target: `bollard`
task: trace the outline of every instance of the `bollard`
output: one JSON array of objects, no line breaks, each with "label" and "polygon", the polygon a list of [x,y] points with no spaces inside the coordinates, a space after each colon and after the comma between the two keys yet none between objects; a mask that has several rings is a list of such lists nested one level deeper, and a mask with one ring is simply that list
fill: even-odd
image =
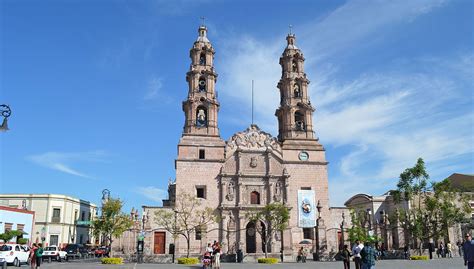
[{"label": "bollard", "polygon": [[0,268],[4,269],[7,269],[7,262],[5,261],[2,262],[2,267]]}]

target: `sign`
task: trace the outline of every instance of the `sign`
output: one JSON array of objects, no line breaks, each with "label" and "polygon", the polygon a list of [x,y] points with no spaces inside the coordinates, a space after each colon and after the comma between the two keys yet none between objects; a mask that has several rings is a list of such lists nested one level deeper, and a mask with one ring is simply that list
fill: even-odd
[{"label": "sign", "polygon": [[77,221],[76,224],[79,225],[90,225],[91,223],[91,221]]},{"label": "sign", "polygon": [[298,190],[298,206],[297,204],[298,212],[298,227],[305,228],[313,228],[316,224],[316,213],[315,198],[315,194],[314,190]]}]

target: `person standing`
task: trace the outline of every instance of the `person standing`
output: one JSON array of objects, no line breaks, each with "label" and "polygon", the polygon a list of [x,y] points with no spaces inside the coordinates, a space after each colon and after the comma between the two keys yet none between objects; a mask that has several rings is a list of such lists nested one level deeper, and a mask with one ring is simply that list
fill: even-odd
[{"label": "person standing", "polygon": [[366,242],[366,244],[364,248],[361,251],[362,269],[374,269],[375,267],[375,263],[377,255],[376,251],[371,245],[371,243]]},{"label": "person standing", "polygon": [[430,260],[433,259],[434,244],[431,242],[429,242],[428,245],[429,256]]},{"label": "person standing", "polygon": [[348,245],[344,245],[344,246],[341,252],[341,255],[344,266],[344,269],[350,269],[350,257],[352,256],[350,250],[348,249]]},{"label": "person standing", "polygon": [[37,250],[35,251],[36,263],[36,268],[40,268],[43,256],[43,252],[42,243],[39,243],[38,246]]},{"label": "person standing", "polygon": [[36,243],[33,243],[32,247],[31,247],[29,255],[30,265],[31,269],[35,269],[36,267],[36,258],[35,253],[37,249],[37,247]]},{"label": "person standing", "polygon": [[214,263],[213,268],[220,269],[220,256],[221,250],[220,246],[218,242],[216,242],[214,249],[213,255],[214,257],[213,261]]},{"label": "person standing", "polygon": [[474,269],[474,242],[470,234],[466,234],[465,238],[465,242],[464,242],[462,247],[463,249],[464,265],[467,266],[468,269]]},{"label": "person standing", "polygon": [[354,257],[355,269],[362,269],[361,267],[362,263],[361,258],[361,252],[364,247],[364,245],[359,241],[361,240],[356,240],[356,242],[352,249],[352,254]]}]

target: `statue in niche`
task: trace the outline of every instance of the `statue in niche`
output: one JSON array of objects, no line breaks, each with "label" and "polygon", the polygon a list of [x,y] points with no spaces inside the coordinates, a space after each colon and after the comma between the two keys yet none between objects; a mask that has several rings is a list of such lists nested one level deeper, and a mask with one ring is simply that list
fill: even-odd
[{"label": "statue in niche", "polygon": [[197,119],[197,123],[198,127],[201,127],[206,125],[206,117],[204,109],[200,109],[198,110]]},{"label": "statue in niche", "polygon": [[234,195],[235,187],[233,182],[232,181],[228,183],[227,188],[227,194],[226,196],[227,200],[232,201],[234,199]]},{"label": "statue in niche", "polygon": [[295,84],[294,87],[294,96],[297,97],[301,97],[301,93],[300,88],[298,84]]},{"label": "statue in niche", "polygon": [[229,211],[229,214],[228,227],[230,229],[234,228],[235,224],[235,219],[231,211]]},{"label": "statue in niche", "polygon": [[281,189],[282,185],[280,181],[279,181],[275,184],[275,188],[274,199],[276,202],[280,202],[282,197],[282,191]]},{"label": "statue in niche", "polygon": [[253,168],[257,167],[257,158],[255,157],[251,157],[250,166]]}]

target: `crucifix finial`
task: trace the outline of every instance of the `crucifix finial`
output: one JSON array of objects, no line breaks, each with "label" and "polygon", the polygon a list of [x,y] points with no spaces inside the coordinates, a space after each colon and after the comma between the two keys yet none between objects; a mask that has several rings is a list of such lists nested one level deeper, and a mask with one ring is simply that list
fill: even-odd
[{"label": "crucifix finial", "polygon": [[202,26],[205,26],[205,17],[201,16],[203,17],[200,17]]},{"label": "crucifix finial", "polygon": [[291,36],[292,32],[292,27],[293,27],[290,23],[289,28],[289,33]]}]

